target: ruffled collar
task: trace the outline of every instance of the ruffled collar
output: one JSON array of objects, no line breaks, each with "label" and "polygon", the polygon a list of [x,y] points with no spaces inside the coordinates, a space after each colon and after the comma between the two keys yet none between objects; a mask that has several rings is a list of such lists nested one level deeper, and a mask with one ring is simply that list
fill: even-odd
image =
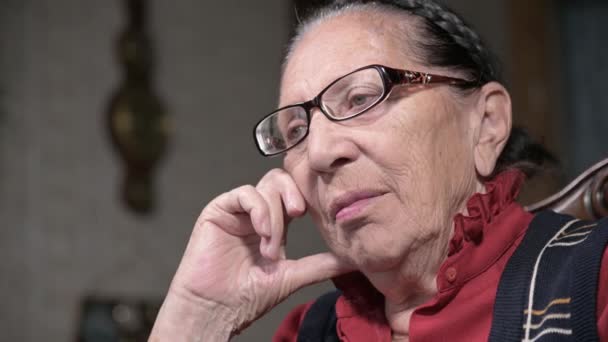
[{"label": "ruffled collar", "polygon": [[458,214],[454,217],[454,234],[450,242],[448,256],[458,253],[463,247],[465,242],[471,242],[478,245],[482,240],[484,232],[488,226],[490,226],[494,218],[515,200],[525,179],[525,175],[520,170],[512,169],[503,172],[484,184],[486,189],[486,193],[475,193],[468,201],[466,206],[468,215]]}]

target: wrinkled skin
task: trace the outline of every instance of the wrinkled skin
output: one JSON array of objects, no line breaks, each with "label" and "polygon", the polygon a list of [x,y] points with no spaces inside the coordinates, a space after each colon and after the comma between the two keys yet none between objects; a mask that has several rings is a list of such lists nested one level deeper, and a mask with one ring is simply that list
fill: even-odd
[{"label": "wrinkled skin", "polygon": [[[343,122],[331,122],[315,109],[308,138],[284,157],[284,170],[272,170],[255,186],[240,187],[216,198],[201,213],[156,324],[151,340],[159,340],[188,330],[188,323],[175,318],[194,312],[200,316],[196,324],[206,326],[208,339],[211,331],[219,331],[217,340],[243,328],[299,288],[353,270],[361,271],[386,298],[386,314],[396,340],[406,340],[410,314],[413,307],[434,294],[437,270],[446,256],[454,214],[464,211],[464,203],[472,193],[484,190],[479,178],[490,174],[510,131],[510,104],[507,92],[499,84],[490,84],[466,96],[446,86],[396,88],[388,100],[362,116]],[[309,100],[333,80],[359,67],[375,64],[454,76],[460,75],[418,64],[408,56],[408,49],[394,32],[387,32],[385,27],[396,27],[403,17],[362,13],[350,13],[326,20],[312,27],[296,45],[285,68],[280,95],[280,106]],[[297,260],[286,260],[283,243],[288,221],[308,211],[329,248],[329,252]],[[331,210],[332,203],[342,195],[360,191],[373,194],[349,216],[337,218]],[[176,323],[180,329],[170,330]]]},{"label": "wrinkled skin", "polygon": [[[309,211],[330,249],[341,258],[354,264],[367,275],[393,272],[401,267],[403,277],[419,279],[431,269],[436,269],[441,259],[446,256],[452,217],[475,187],[476,178],[471,153],[471,135],[466,113],[471,105],[464,101],[458,101],[457,94],[445,85],[429,88],[397,88],[390,99],[362,116],[340,123],[331,122],[319,113],[313,116],[309,135],[304,143],[288,153],[284,161],[284,166],[299,187],[308,205]],[[436,71],[417,64],[403,56],[403,50],[394,35],[377,36],[374,26],[383,23],[371,22],[369,26],[356,30],[352,30],[352,20],[366,20],[354,17],[334,20],[314,28],[296,47],[284,73],[282,90],[280,104],[284,105],[312,98],[332,80],[357,68],[374,63],[415,70]],[[329,208],[332,201],[343,193],[364,190],[377,191],[384,194],[373,199],[365,209],[363,221],[339,223],[331,216]],[[340,44],[335,44],[335,36],[341,37]],[[395,279],[386,279],[390,284]]]}]

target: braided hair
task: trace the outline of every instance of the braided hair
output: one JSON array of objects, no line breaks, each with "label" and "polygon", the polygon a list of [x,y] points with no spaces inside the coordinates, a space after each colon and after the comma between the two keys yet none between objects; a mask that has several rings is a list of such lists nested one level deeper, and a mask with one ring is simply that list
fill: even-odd
[{"label": "braided hair", "polygon": [[[334,0],[330,4],[317,8],[300,23],[290,47],[289,57],[293,48],[306,30],[313,24],[321,21],[325,18],[340,14],[349,10],[372,9],[409,14],[419,20],[419,33],[407,42],[415,48],[420,62],[427,65],[446,68],[459,72],[468,80],[475,80],[479,86],[494,81],[504,84],[497,59],[483,41],[477,32],[458,15],[447,7],[432,0]],[[548,165],[556,164],[557,160],[540,144],[532,139],[523,128],[513,127],[506,145],[498,159],[494,172],[491,177],[507,169],[517,168],[524,172],[528,177],[532,177]]]}]

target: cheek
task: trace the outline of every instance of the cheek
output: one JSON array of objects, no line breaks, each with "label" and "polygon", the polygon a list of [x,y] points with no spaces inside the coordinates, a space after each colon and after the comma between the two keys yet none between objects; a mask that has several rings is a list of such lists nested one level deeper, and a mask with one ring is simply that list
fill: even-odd
[{"label": "cheek", "polygon": [[398,112],[383,128],[384,133],[376,145],[376,158],[382,168],[391,179],[402,202],[411,219],[419,224],[432,225],[444,224],[450,220],[454,210],[454,203],[448,201],[448,199],[468,190],[472,174],[472,150],[467,143],[466,115],[453,100],[446,99],[447,95],[428,98],[420,96],[420,101],[413,101],[405,104]]},{"label": "cheek", "polygon": [[375,162],[398,193],[407,194],[411,197],[414,190],[433,174],[433,162],[434,146],[440,133],[433,117],[434,113],[427,108],[409,103],[400,108],[396,108],[390,116],[386,118],[385,123],[377,128],[375,138],[368,142],[370,158]]}]

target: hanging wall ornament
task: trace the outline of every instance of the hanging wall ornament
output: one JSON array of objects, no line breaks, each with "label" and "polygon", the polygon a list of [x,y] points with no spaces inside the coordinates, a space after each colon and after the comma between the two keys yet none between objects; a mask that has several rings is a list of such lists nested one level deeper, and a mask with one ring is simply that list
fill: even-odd
[{"label": "hanging wall ornament", "polygon": [[156,166],[165,152],[169,134],[169,121],[161,102],[154,92],[152,83],[153,69],[153,61],[150,43],[146,31],[145,9],[146,0],[123,0],[127,11],[128,24],[117,43],[117,56],[122,68],[123,78],[121,85],[111,97],[108,113],[108,120],[112,140],[124,164],[124,177],[122,187],[124,200],[128,207],[138,213],[149,213],[154,209],[155,199],[153,181]]}]

